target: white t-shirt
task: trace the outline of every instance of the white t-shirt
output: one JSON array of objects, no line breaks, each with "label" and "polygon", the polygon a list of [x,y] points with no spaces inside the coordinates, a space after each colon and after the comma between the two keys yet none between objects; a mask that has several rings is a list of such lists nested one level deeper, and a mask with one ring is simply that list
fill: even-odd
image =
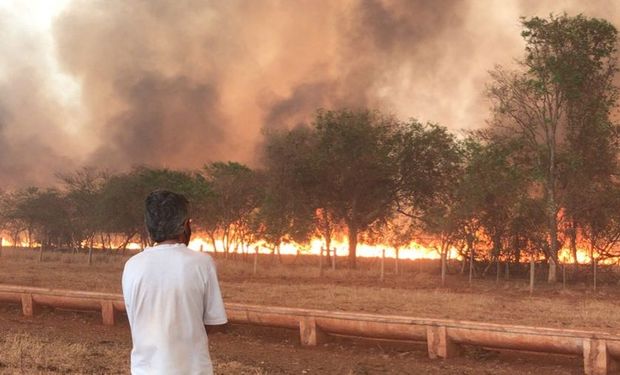
[{"label": "white t-shirt", "polygon": [[209,255],[192,251],[183,244],[165,244],[148,248],[129,259],[125,265],[122,278],[123,294],[132,335],[133,347],[131,354],[131,371],[133,375],[151,374],[204,374],[211,375],[213,371],[208,349],[208,343],[205,325],[218,325],[228,323],[217,278],[214,262]]}]

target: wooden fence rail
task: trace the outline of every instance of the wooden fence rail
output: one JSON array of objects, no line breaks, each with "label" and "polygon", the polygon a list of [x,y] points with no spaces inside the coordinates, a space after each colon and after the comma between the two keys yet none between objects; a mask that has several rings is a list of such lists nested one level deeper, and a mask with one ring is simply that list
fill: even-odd
[{"label": "wooden fence rail", "polygon": [[[225,303],[230,323],[299,329],[302,345],[312,346],[318,344],[330,334],[379,339],[422,341],[427,343],[429,357],[434,358],[449,358],[459,354],[459,346],[463,344],[490,348],[579,355],[583,356],[585,373],[589,375],[607,374],[615,359],[620,359],[620,336],[599,332],[507,325],[440,319],[433,319],[332,311]],[[0,302],[21,304],[24,316],[32,316],[40,305],[64,309],[101,311],[104,325],[114,325],[116,314],[126,311],[121,294],[48,289],[10,285],[0,285]]]}]

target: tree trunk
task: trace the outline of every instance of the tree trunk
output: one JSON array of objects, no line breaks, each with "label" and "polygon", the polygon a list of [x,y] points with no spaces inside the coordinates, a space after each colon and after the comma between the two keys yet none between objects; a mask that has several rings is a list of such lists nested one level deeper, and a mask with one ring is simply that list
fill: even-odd
[{"label": "tree trunk", "polygon": [[577,257],[577,225],[576,223],[573,219],[571,222],[571,227],[569,233],[569,241],[571,254],[573,258],[573,264],[575,265],[575,269],[577,269],[577,265],[579,264]]},{"label": "tree trunk", "polygon": [[327,264],[330,264],[331,262],[331,240],[331,236],[327,236],[326,235],[325,240],[326,248],[325,246],[326,252],[326,258]]},{"label": "tree trunk", "polygon": [[442,244],[441,251],[441,283],[442,287],[445,286],[446,272],[447,263],[446,265],[447,258],[447,251],[448,245],[446,244]]},{"label": "tree trunk", "polygon": [[515,264],[519,265],[521,256],[520,242],[518,233],[515,233],[513,240],[513,248]]},{"label": "tree trunk", "polygon": [[500,266],[501,244],[501,236],[497,230],[496,232],[493,236],[493,255],[495,259],[496,265],[496,283],[499,283],[500,273]]},{"label": "tree trunk", "polygon": [[213,255],[216,256],[217,254],[217,248],[216,241],[214,233],[209,233],[209,237],[211,241],[213,248]]},{"label": "tree trunk", "polygon": [[110,249],[110,253],[112,250],[112,242],[110,234],[108,232],[107,237],[108,248]]},{"label": "tree trunk", "polygon": [[595,292],[597,289],[597,260],[595,259],[593,259],[593,288]]},{"label": "tree trunk", "polygon": [[549,153],[550,158],[549,173],[547,180],[548,216],[548,226],[550,238],[548,282],[553,283],[557,282],[557,267],[556,262],[558,251],[558,246],[557,235],[558,229],[555,190],[556,167],[555,164],[555,134],[553,134],[549,148],[550,152]]},{"label": "tree trunk", "polygon": [[496,284],[499,283],[500,275],[500,262],[499,257],[496,257]]},{"label": "tree trunk", "polygon": [[549,271],[548,276],[548,283],[553,283],[557,282],[557,265],[553,257],[549,257],[548,262],[548,267]]},{"label": "tree trunk", "polygon": [[88,264],[89,266],[92,265],[93,246],[93,241],[91,239],[88,255]]},{"label": "tree trunk", "polygon": [[596,290],[597,288],[597,261],[595,257],[594,251],[595,247],[594,234],[591,235],[590,245],[590,249],[591,265],[593,276],[593,289]]},{"label": "tree trunk", "polygon": [[469,254],[470,252],[469,263],[469,285],[471,286],[473,278],[474,266],[474,252],[473,241],[469,240],[468,239]]},{"label": "tree trunk", "polygon": [[535,263],[533,255],[532,254],[532,258],[530,260],[530,285],[529,290],[530,288],[530,294],[533,294],[534,289],[535,273]]},{"label": "tree trunk", "polygon": [[349,264],[349,268],[354,269],[356,268],[356,252],[358,237],[358,228],[353,224],[348,224],[348,236]]}]

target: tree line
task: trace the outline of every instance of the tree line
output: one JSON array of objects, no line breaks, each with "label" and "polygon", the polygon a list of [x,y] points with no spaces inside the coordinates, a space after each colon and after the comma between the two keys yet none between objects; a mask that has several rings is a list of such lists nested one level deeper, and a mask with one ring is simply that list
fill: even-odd
[{"label": "tree line", "polygon": [[148,242],[143,226],[142,205],[145,194],[156,188],[166,188],[185,193],[191,201],[193,221],[223,253],[261,240],[276,253],[283,242],[306,244],[314,237],[322,237],[328,250],[336,233],[347,233],[350,267],[355,268],[358,241],[387,244],[398,250],[420,236],[431,236],[444,264],[449,250],[455,247],[463,259],[518,263],[525,257],[543,257],[548,264],[548,281],[556,281],[560,249],[568,248],[576,262],[578,247],[587,250],[593,261],[620,256],[620,186],[618,182],[618,128],[614,121],[618,91],[613,82],[617,72],[617,29],[604,19],[564,15],[545,18],[534,17],[521,20],[526,51],[515,69],[494,68],[486,89],[493,113],[485,127],[458,135],[438,124],[420,122],[414,119],[404,121],[378,110],[360,109],[318,110],[310,124],[265,132],[259,169],[233,162],[214,162],[195,172],[139,167],[125,173],[111,174],[89,168],[59,176],[62,186],[52,189],[26,188],[1,194],[0,226],[16,240],[22,236],[48,246],[80,248],[96,242],[111,247],[111,238],[121,238],[120,249],[131,241]]}]

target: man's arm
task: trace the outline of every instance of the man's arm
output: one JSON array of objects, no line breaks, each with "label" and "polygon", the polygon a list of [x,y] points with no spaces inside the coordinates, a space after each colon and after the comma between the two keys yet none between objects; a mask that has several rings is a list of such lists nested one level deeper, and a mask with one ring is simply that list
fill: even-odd
[{"label": "man's arm", "polygon": [[209,266],[207,270],[207,281],[205,287],[204,303],[203,322],[208,333],[215,332],[223,332],[228,321],[223,300],[222,298],[215,267],[212,260],[209,258]]}]

